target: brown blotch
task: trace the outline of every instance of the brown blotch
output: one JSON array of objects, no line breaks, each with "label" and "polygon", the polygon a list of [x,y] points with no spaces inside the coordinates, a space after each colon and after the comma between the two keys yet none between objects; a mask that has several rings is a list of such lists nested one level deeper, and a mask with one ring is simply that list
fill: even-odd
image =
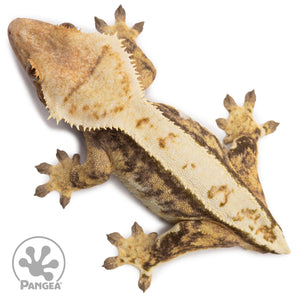
[{"label": "brown blotch", "polygon": [[196,165],[193,163],[191,163],[191,166],[192,168],[196,168]]},{"label": "brown blotch", "polygon": [[68,112],[73,115],[76,111],[77,109],[77,107],[73,104],[71,104],[71,107]]},{"label": "brown blotch", "polygon": [[82,109],[84,111],[86,111],[90,109],[89,105],[84,105]]},{"label": "brown blotch", "polygon": [[237,213],[236,217],[232,217],[233,221],[241,221],[246,217],[254,221],[254,224],[256,224],[256,221],[260,218],[260,214],[258,212],[257,214],[257,209],[253,209],[245,208],[247,209],[243,209]]},{"label": "brown blotch", "polygon": [[129,76],[127,74],[123,74],[122,76],[121,85],[123,86],[123,90],[126,96],[129,94],[130,88],[130,83]]},{"label": "brown blotch", "polygon": [[95,112],[93,112],[92,117],[97,120],[101,119],[100,118],[99,115]]},{"label": "brown blotch", "polygon": [[265,225],[260,227],[256,230],[255,234],[261,233],[263,234],[263,238],[267,241],[273,243],[276,239],[277,238],[274,232],[273,233],[273,228]]},{"label": "brown blotch", "polygon": [[109,45],[105,45],[102,47],[101,56],[105,56],[110,49],[111,47]]},{"label": "brown blotch", "polygon": [[186,163],[183,167],[182,165],[182,169],[184,169],[188,166],[187,165]]},{"label": "brown blotch", "polygon": [[163,138],[158,138],[159,146],[161,148],[165,148],[166,146],[166,144],[167,140],[171,140],[171,141],[176,137],[178,136],[176,135],[175,134],[171,132],[172,133],[169,133],[167,137]]},{"label": "brown blotch", "polygon": [[136,128],[139,128],[141,125],[146,124],[151,120],[147,117],[145,118],[143,118],[136,121]]},{"label": "brown blotch", "polygon": [[112,109],[112,112],[116,113],[120,112],[124,110],[124,106],[123,105],[121,106],[116,106],[116,107]]},{"label": "brown blotch", "polygon": [[210,199],[214,198],[217,194],[223,192],[224,194],[224,201],[222,202],[220,202],[219,206],[222,207],[226,205],[228,201],[229,196],[233,191],[233,189],[229,190],[228,189],[227,185],[221,185],[220,187],[212,186],[210,190],[207,193],[207,197]]},{"label": "brown blotch", "polygon": [[159,143],[159,147],[161,148],[165,148],[166,144],[165,138],[160,138],[158,139]]}]

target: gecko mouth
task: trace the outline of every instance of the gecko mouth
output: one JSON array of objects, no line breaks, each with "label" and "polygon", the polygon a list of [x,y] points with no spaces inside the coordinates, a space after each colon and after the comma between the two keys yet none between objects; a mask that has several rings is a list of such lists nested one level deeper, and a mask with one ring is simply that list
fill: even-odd
[{"label": "gecko mouth", "polygon": [[35,83],[38,83],[40,80],[40,76],[36,75],[38,74],[37,69],[33,67],[31,63],[28,61],[25,67],[25,70],[30,79]]},{"label": "gecko mouth", "polygon": [[44,96],[41,85],[41,79],[37,70],[35,67],[33,67],[29,60],[27,63],[25,67],[25,70],[27,74],[31,80],[34,85],[36,89],[37,94],[41,102],[46,106],[46,102]]}]

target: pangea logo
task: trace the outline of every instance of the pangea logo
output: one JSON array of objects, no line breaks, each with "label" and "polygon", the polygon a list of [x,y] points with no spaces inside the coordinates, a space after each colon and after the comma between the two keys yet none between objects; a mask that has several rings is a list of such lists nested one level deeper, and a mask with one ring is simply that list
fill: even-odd
[{"label": "pangea logo", "polygon": [[62,278],[65,268],[65,256],[60,246],[52,240],[46,237],[38,236],[26,239],[18,246],[14,253],[12,263],[14,274],[20,282],[20,289],[61,289],[61,284],[60,279]]}]

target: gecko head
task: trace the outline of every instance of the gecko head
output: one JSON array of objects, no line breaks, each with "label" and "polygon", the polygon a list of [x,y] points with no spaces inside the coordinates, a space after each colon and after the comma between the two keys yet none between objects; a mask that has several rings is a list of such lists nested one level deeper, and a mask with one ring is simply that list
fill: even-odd
[{"label": "gecko head", "polygon": [[[46,105],[42,90],[41,85],[47,74],[47,66],[58,64],[64,66],[68,64],[68,57],[62,53],[66,53],[68,48],[67,37],[70,33],[72,34],[78,32],[75,27],[75,26],[69,23],[64,23],[59,26],[57,26],[37,20],[22,18],[17,18],[10,23],[8,27],[8,37],[11,45],[18,59],[35,86],[40,100]],[[57,57],[56,62],[52,59]],[[61,59],[60,64],[57,60]],[[70,55],[69,59],[73,59]]]},{"label": "gecko head", "polygon": [[97,33],[84,33],[69,24],[64,24],[59,26],[31,19],[16,19],[8,26],[8,36],[15,53],[28,75],[32,78],[40,99],[46,105],[51,117],[59,121],[63,119],[72,125],[84,128],[98,128],[101,120],[104,127],[116,119],[116,115],[126,109],[132,99],[143,98],[142,86],[138,79],[138,75],[129,55],[116,35],[105,35]]}]

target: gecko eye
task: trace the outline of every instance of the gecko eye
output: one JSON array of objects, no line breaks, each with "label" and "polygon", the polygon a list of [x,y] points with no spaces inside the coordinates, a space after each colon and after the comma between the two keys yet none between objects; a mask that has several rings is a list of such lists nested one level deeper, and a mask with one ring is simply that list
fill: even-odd
[{"label": "gecko eye", "polygon": [[26,69],[25,67],[26,72],[31,79],[32,81],[37,82],[41,79],[40,78],[39,76],[36,76],[36,69],[32,67],[33,66],[29,63],[31,62],[27,62]]},{"label": "gecko eye", "polygon": [[71,23],[66,22],[59,25],[70,29],[75,28],[76,28],[75,25],[74,25]]}]

